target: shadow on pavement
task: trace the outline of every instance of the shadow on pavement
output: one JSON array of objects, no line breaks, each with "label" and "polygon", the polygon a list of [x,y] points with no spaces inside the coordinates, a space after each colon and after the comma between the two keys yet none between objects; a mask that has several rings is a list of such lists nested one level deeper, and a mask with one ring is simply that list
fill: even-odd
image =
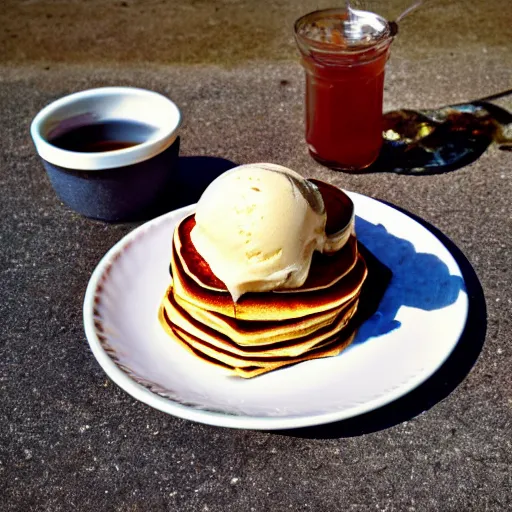
[{"label": "shadow on pavement", "polygon": [[388,172],[412,175],[424,175],[439,174],[454,171],[475,161],[494,143],[504,150],[512,150],[512,140],[509,133],[512,122],[512,114],[489,101],[511,95],[512,89],[479,100],[432,110],[398,110],[385,113],[383,117],[383,146],[377,160],[368,168],[360,172],[365,174],[372,172]]},{"label": "shadow on pavement", "polygon": [[179,168],[174,185],[175,189],[173,193],[173,208],[177,208],[197,202],[200,197],[209,184],[220,175],[226,171],[238,165],[231,161],[220,157],[208,156],[182,156],[179,160]]},{"label": "shadow on pavement", "polygon": [[175,209],[197,202],[203,192],[211,182],[224,172],[236,166],[237,164],[229,160],[220,157],[210,156],[180,156],[177,172],[170,181],[169,185],[160,195],[160,199],[152,204],[151,208],[140,215],[133,219],[133,221],[144,221],[149,220]]},{"label": "shadow on pavement", "polygon": [[448,249],[461,269],[468,296],[468,319],[460,339],[453,352],[439,370],[426,381],[408,394],[383,407],[356,417],[333,423],[314,427],[277,431],[273,433],[295,437],[318,439],[353,437],[386,429],[411,419],[429,409],[447,397],[466,377],[478,358],[484,344],[487,325],[486,305],[482,288],[477,276],[470,263],[453,242],[436,228],[420,218],[392,204],[386,203],[417,221],[434,234]]}]

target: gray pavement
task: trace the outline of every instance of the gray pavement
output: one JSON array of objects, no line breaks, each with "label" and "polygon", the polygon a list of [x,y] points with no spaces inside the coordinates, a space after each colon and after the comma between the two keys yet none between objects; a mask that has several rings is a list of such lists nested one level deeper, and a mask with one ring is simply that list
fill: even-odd
[{"label": "gray pavement", "polygon": [[[48,48],[50,38],[43,29],[11,59],[0,49],[0,184],[0,485],[0,510],[239,511],[330,510],[463,511],[510,510],[512,506],[512,426],[511,271],[511,210],[512,182],[510,153],[493,146],[475,163],[450,173],[419,177],[390,174],[347,175],[328,170],[311,161],[303,141],[302,72],[291,50],[284,57],[267,52],[216,63],[210,47],[204,60],[189,57],[193,65],[152,53],[150,41],[140,43],[138,58],[114,61],[116,42],[105,43],[104,55],[93,51],[88,58]],[[136,85],[166,93],[183,108],[182,154],[217,156],[236,162],[272,161],[351,190],[392,202],[435,225],[463,251],[481,280],[487,306],[487,337],[479,357],[471,372],[457,387],[444,376],[430,389],[432,399],[418,395],[373,415],[337,424],[328,430],[273,433],[220,429],[173,418],[138,402],[110,382],[89,350],[82,328],[82,299],[91,273],[105,252],[137,224],[106,224],[77,216],[57,200],[31,145],[28,130],[31,119],[42,106],[66,93],[101,85]],[[488,1],[488,11],[503,14],[494,22],[472,1],[449,7],[444,23],[457,16],[460,29],[457,44],[425,44],[421,53],[399,49],[388,64],[385,109],[433,107],[482,97],[512,86],[510,41],[503,38],[507,2]],[[61,8],[59,2],[6,2],[8,15],[22,26],[30,8],[42,15]],[[236,12],[244,5],[237,2],[189,3],[178,5],[183,11],[193,8],[206,19],[211,5]],[[470,19],[487,19],[486,37],[469,35]],[[78,31],[67,28],[64,39],[80,41]],[[154,4],[156,10],[167,7],[170,18],[178,6]],[[121,26],[109,37],[127,37]],[[512,111],[510,96],[500,104]]]},{"label": "gray pavement", "polygon": [[[237,65],[251,59],[291,60],[295,58],[292,29],[294,21],[301,15],[316,9],[343,5],[344,1],[320,0],[192,0],[184,1],[162,0],[71,0],[66,2],[51,0],[3,0],[0,15],[0,62],[18,63],[22,61],[73,63],[107,63],[111,66],[135,62]],[[433,52],[447,50],[452,56],[510,45],[510,26],[512,17],[509,0],[426,0],[425,6],[403,22],[394,51],[399,56],[433,56]],[[393,19],[414,0],[352,0],[352,5],[362,7]]]}]

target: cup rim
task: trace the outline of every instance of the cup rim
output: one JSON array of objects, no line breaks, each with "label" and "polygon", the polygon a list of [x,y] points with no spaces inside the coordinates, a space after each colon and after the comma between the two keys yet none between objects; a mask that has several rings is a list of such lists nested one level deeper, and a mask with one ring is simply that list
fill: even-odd
[{"label": "cup rim", "polygon": [[[164,95],[150,90],[133,87],[119,86],[115,87],[103,87],[84,90],[67,95],[52,102],[39,111],[31,122],[30,132],[37,151],[40,157],[52,165],[75,170],[96,171],[123,167],[147,160],[159,154],[173,144],[177,137],[182,121],[181,111],[175,103]],[[125,95],[144,97],[149,97],[162,103],[162,107],[167,109],[172,121],[171,127],[164,130],[159,130],[158,135],[134,146],[118,150],[89,153],[65,150],[50,143],[42,133],[42,129],[51,118],[61,109],[79,100],[97,97],[114,96]]]}]

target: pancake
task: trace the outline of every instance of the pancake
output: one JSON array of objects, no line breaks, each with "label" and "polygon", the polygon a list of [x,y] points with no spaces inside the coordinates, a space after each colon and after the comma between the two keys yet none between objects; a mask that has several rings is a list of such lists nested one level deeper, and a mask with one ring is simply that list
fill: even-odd
[{"label": "pancake", "polygon": [[245,293],[235,304],[229,294],[204,289],[185,273],[173,247],[172,253],[171,266],[174,283],[173,294],[190,303],[200,308],[227,316],[244,320],[277,321],[289,319],[294,319],[330,310],[343,305],[358,295],[367,274],[367,269],[363,258],[359,254],[356,265],[346,276],[330,287],[326,289],[302,293],[287,294],[267,293]]},{"label": "pancake", "polygon": [[332,336],[320,343],[315,347],[305,353],[294,356],[287,357],[283,356],[269,357],[264,358],[257,355],[242,356],[234,355],[226,351],[223,351],[217,347],[205,343],[192,335],[188,332],[173,325],[173,331],[184,341],[190,346],[196,350],[228,366],[240,368],[253,367],[257,366],[262,367],[271,367],[278,363],[285,361],[294,360],[298,358],[307,359],[308,353],[315,350],[326,349],[335,343],[339,339],[337,335]]},{"label": "pancake", "polygon": [[[268,358],[297,356],[313,348],[339,332],[345,327],[353,316],[357,308],[357,300],[339,314],[331,324],[297,338],[269,344],[266,339],[262,338],[262,343],[247,343],[241,347],[233,339],[210,328],[196,321],[174,302],[172,298],[168,296],[163,302],[162,307],[165,314],[160,316],[161,321],[165,320],[169,328],[175,326],[195,337],[200,341],[226,352],[243,357],[255,356]],[[274,322],[268,322],[270,332],[273,327]]]},{"label": "pancake", "polygon": [[354,215],[354,206],[352,201],[349,196],[337,187],[329,184],[322,181],[310,178],[309,181],[317,186],[322,196],[327,216],[326,229],[326,234],[329,235],[336,233],[344,226],[349,225]]},{"label": "pancake", "polygon": [[228,337],[235,343],[242,346],[261,345],[267,345],[291,340],[305,336],[319,329],[330,325],[334,322],[341,312],[353,306],[358,299],[354,298],[345,305],[320,313],[296,319],[277,321],[245,321],[222,315],[214,312],[203,310],[185,301],[173,293],[170,286],[163,300],[165,306],[170,301],[174,302],[194,320]]},{"label": "pancake", "polygon": [[[251,378],[284,367],[310,360],[335,356],[350,345],[354,338],[355,334],[354,329],[340,335],[336,335],[324,345],[311,351],[304,355],[297,357],[293,357],[271,361],[260,361],[255,359],[252,366],[235,366],[228,364],[197,349],[191,345],[193,338],[187,333],[176,328],[174,328],[171,335],[176,341],[190,353],[198,357],[204,361],[227,370],[236,375],[243,378]],[[235,362],[234,358],[231,362]]]},{"label": "pancake", "polygon": [[336,356],[352,342],[359,325],[375,311],[390,278],[389,269],[379,269],[379,262],[357,241],[354,230],[354,209],[351,199],[337,187],[311,179],[321,191],[327,213],[326,234],[331,235],[342,235],[345,245],[333,254],[314,253],[307,279],[302,286],[294,289],[244,294],[234,303],[224,283],[215,276],[207,263],[196,250],[191,239],[191,232],[195,224],[194,214],[184,218],[174,230],[170,267],[172,282],[162,300],[159,311],[159,321],[169,336],[196,357],[207,363],[220,367],[238,377],[249,378],[308,360]]},{"label": "pancake", "polygon": [[[338,251],[332,254],[323,254],[316,251],[314,252],[308,276],[304,284],[300,287],[292,289],[275,290],[275,293],[300,293],[324,289],[334,284],[341,279],[353,269],[357,262],[358,254],[356,236],[350,236],[346,244]],[[203,288],[217,292],[228,293],[227,288],[223,282],[214,275],[208,264],[196,250],[191,239],[191,232],[195,225],[194,215],[190,215],[180,222],[174,232],[173,243],[185,273]]]}]

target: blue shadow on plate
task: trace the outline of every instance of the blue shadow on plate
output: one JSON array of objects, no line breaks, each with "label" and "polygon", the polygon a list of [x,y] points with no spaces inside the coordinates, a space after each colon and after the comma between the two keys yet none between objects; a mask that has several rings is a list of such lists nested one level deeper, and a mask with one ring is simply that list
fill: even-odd
[{"label": "blue shadow on plate", "polygon": [[386,204],[411,217],[435,235],[451,253],[461,270],[463,278],[449,275],[446,265],[433,255],[417,253],[409,242],[389,234],[383,226],[377,226],[357,217],[356,226],[358,236],[369,251],[379,255],[383,262],[394,273],[382,300],[360,330],[354,343],[362,343],[371,338],[391,331],[400,325],[394,318],[401,305],[405,305],[428,310],[441,308],[454,302],[464,285],[468,296],[468,316],[464,330],[453,352],[441,367],[421,385],[402,397],[373,411],[345,420],[325,425],[273,432],[277,434],[316,439],[353,437],[386,429],[411,419],[429,409],[447,397],[465,378],[477,360],[484,344],[487,326],[486,304],[482,288],[476,273],[460,249],[442,232],[422,219],[394,205],[382,201]]},{"label": "blue shadow on plate", "polygon": [[377,310],[359,329],[353,344],[360,344],[373,337],[389,333],[400,326],[400,322],[395,319],[400,306],[407,306],[429,311],[440,309],[453,303],[464,288],[464,282],[461,277],[450,275],[447,265],[434,255],[425,253],[418,253],[411,242],[397,237],[389,233],[383,225],[374,225],[359,217],[356,217],[356,232],[359,240],[371,253],[379,255],[380,262],[390,269],[392,273],[391,281]]}]

